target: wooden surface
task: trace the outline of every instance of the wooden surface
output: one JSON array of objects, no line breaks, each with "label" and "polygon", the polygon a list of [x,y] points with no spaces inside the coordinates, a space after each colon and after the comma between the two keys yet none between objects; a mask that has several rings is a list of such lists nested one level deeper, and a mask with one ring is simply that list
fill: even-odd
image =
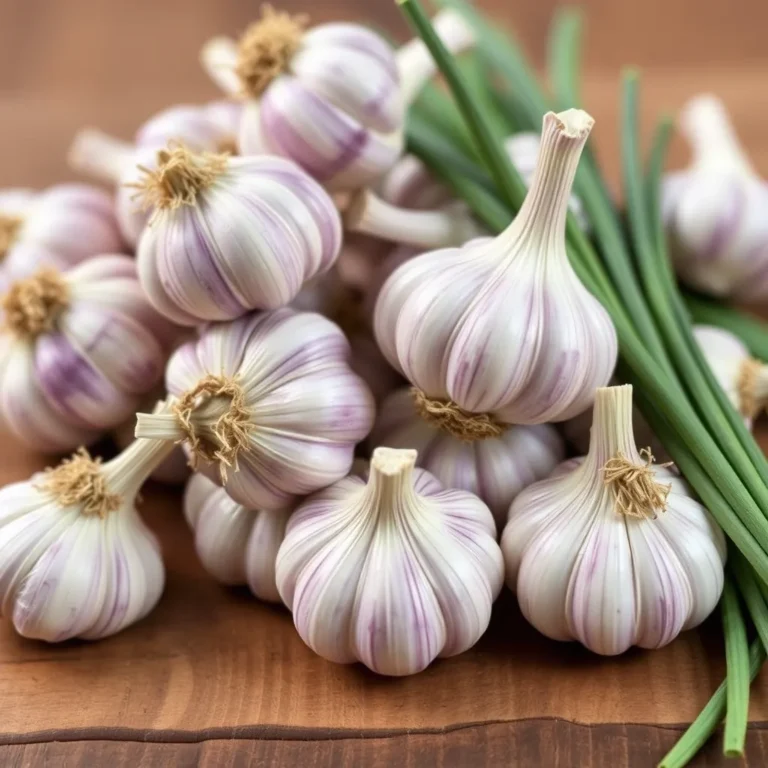
[{"label": "wooden surface", "polygon": [[[360,667],[336,667],[317,658],[298,640],[286,611],[256,603],[246,591],[220,588],[197,565],[176,494],[152,487],[145,494],[144,515],[161,536],[168,562],[168,588],[150,618],[113,639],[95,644],[73,642],[56,647],[17,638],[5,620],[0,625],[0,765],[228,766],[232,765],[381,766],[652,766],[701,708],[722,677],[722,650],[716,621],[657,652],[631,652],[618,659],[598,659],[578,647],[546,641],[524,624],[509,593],[498,602],[490,631],[472,651],[405,680],[380,679]],[[197,69],[196,51],[209,34],[241,30],[257,6],[237,0],[0,0],[0,185],[40,185],[70,178],[62,159],[71,136],[81,125],[95,125],[126,137],[152,112],[172,102],[204,100],[216,94]],[[693,12],[688,0],[591,0],[585,4],[589,29],[585,102],[597,120],[595,136],[600,154],[613,180],[618,170],[616,93],[620,66],[631,63],[644,68],[644,123],[648,128],[659,109],[675,109],[689,93],[709,88],[724,96],[758,167],[768,176],[768,108],[764,99],[768,54],[764,41],[768,10],[763,0],[723,3],[716,0],[699,0]],[[546,0],[509,3],[487,0],[485,6],[506,12],[538,63],[543,61],[546,26],[554,4]],[[402,35],[405,29],[389,1],[321,0],[312,4],[314,19],[366,17]],[[768,678],[753,688],[748,764],[768,765]],[[20,479],[47,463],[0,439],[0,482]],[[699,765],[721,765],[720,746],[715,740],[698,760]],[[294,0],[285,7],[307,9],[311,3]]]}]

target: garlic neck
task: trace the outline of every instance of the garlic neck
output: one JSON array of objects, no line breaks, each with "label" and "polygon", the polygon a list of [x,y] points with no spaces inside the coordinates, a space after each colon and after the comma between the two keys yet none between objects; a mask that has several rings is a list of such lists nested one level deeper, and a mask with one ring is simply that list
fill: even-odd
[{"label": "garlic neck", "polygon": [[225,154],[217,154],[204,152],[195,153],[183,146],[177,146],[171,149],[160,150],[157,155],[158,165],[155,170],[139,166],[144,176],[141,182],[135,185],[146,206],[158,209],[174,210],[186,205],[191,206],[196,205],[197,197],[200,192],[210,187],[227,169],[229,156]]},{"label": "garlic neck", "polygon": [[730,172],[749,177],[755,176],[754,169],[742,148],[722,102],[713,95],[701,95],[689,101],[682,111],[679,120],[681,129],[691,145],[693,156],[692,166],[694,170]]},{"label": "garlic neck", "polygon": [[633,416],[632,385],[597,388],[595,398],[589,448],[585,464],[589,464],[594,468],[602,468],[606,462],[620,454],[630,461],[640,464],[642,460],[636,447],[633,429]]},{"label": "garlic neck", "polygon": [[539,155],[531,186],[518,214],[501,237],[509,243],[525,238],[531,238],[547,253],[566,262],[565,237],[565,226],[572,186],[580,157],[594,122],[586,112],[576,109],[570,109],[557,114],[551,112],[544,115]]},{"label": "garlic neck", "polygon": [[70,294],[69,287],[61,273],[52,268],[44,267],[31,276],[14,282],[0,301],[4,315],[4,326],[19,338],[32,340],[42,333],[53,330],[60,314],[68,307]]},{"label": "garlic neck", "polygon": [[110,490],[124,498],[132,500],[149,477],[176,447],[175,443],[162,440],[136,439],[131,443],[116,457],[103,467],[103,474],[107,479]]},{"label": "garlic neck", "polygon": [[0,264],[4,260],[10,250],[18,238],[23,222],[22,217],[0,213]]},{"label": "garlic neck", "polygon": [[379,447],[374,450],[370,468],[369,477],[363,496],[366,506],[377,513],[379,521],[392,520],[400,516],[405,509],[418,503],[418,498],[413,487],[413,471],[418,453],[411,449],[394,449]]},{"label": "garlic neck", "polygon": [[294,16],[284,12],[275,10],[266,4],[262,9],[262,18],[248,27],[239,42],[235,70],[240,80],[243,90],[247,96],[257,99],[278,75],[288,70],[290,60],[300,45],[307,22],[306,15]]},{"label": "garlic neck", "polygon": [[77,133],[67,154],[67,162],[70,167],[77,171],[94,177],[108,184],[118,184],[126,171],[130,168],[134,161],[134,148],[131,144],[115,138],[97,129],[85,129]]}]

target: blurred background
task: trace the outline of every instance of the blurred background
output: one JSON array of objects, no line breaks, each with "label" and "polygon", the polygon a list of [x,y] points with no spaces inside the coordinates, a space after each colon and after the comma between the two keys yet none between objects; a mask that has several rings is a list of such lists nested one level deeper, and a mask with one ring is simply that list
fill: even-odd
[{"label": "blurred background", "polygon": [[[0,185],[39,185],[72,178],[64,159],[70,139],[79,127],[95,126],[128,139],[141,122],[157,110],[173,103],[202,101],[218,95],[196,63],[200,44],[216,33],[237,34],[259,12],[257,0],[0,0]],[[593,136],[611,179],[618,177],[617,102],[619,73],[625,65],[643,69],[643,124],[648,130],[660,110],[675,110],[691,93],[711,89],[723,98],[757,167],[768,174],[767,106],[768,46],[765,42],[768,4],[762,0],[584,0],[586,34],[584,102],[597,121]],[[393,0],[287,0],[278,4],[288,11],[307,11],[315,22],[336,19],[366,20],[403,40],[409,35]],[[516,31],[538,66],[544,63],[548,22],[557,3],[550,0],[481,0],[477,3]],[[683,162],[683,148],[676,145],[673,160]]]}]

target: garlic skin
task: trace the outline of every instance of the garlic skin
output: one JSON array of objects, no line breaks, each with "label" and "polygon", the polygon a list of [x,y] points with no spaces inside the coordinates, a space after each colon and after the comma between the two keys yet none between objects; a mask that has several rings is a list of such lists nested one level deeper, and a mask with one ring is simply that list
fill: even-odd
[{"label": "garlic skin", "polygon": [[52,452],[66,451],[91,442],[127,419],[137,409],[142,395],[150,391],[161,378],[166,357],[163,341],[169,334],[167,323],[150,308],[137,279],[135,262],[127,256],[96,256],[63,273],[46,267],[27,278],[14,282],[0,300],[0,419],[19,441],[37,450]]},{"label": "garlic skin", "polygon": [[163,591],[165,574],[158,541],[136,511],[136,496],[146,477],[172,447],[154,441],[138,441],[117,457],[103,466],[83,452],[45,473],[34,475],[29,481],[11,484],[0,490],[0,597],[2,614],[12,620],[15,630],[23,636],[57,643],[74,637],[93,640],[113,635],[149,614]]},{"label": "garlic skin", "polygon": [[746,425],[750,428],[754,419],[768,404],[768,365],[751,357],[748,349],[738,337],[723,329],[711,326],[699,325],[693,327],[693,333],[705,357],[717,380],[736,409],[744,417]]},{"label": "garlic skin", "polygon": [[[243,154],[271,153],[290,158],[331,191],[352,190],[373,184],[397,159],[402,152],[405,109],[437,69],[420,40],[411,42],[395,53],[383,37],[363,26],[349,23],[329,23],[305,30],[306,19],[264,7],[261,19],[248,27],[238,43],[223,37],[208,41],[200,57],[208,74],[229,96],[245,94],[246,100],[238,140]],[[457,12],[446,11],[435,17],[436,30],[454,54],[464,50],[475,42],[471,31]]]},{"label": "garlic skin", "polygon": [[[195,152],[218,152],[237,153],[237,133],[243,106],[235,102],[219,101],[203,105],[178,105],[159,112],[148,120],[137,132],[134,144],[113,137],[97,129],[84,129],[76,134],[67,156],[68,163],[73,169],[116,187],[115,198],[115,211],[119,228],[125,240],[134,250],[150,215],[138,199],[137,188],[145,175],[143,169],[155,170],[157,163],[157,152],[169,144],[180,144]],[[115,248],[101,248],[102,252],[107,252]]]},{"label": "garlic skin", "polygon": [[476,643],[488,626],[492,604],[503,582],[503,564],[490,511],[479,499],[465,492],[445,489],[434,476],[414,468],[416,451],[376,448],[367,481],[352,475],[310,497],[291,517],[277,560],[277,584],[281,597],[293,613],[295,625],[304,642],[320,656],[336,663],[361,662],[378,674],[398,676],[414,674],[426,668],[436,658],[462,653]]},{"label": "garlic skin", "polygon": [[40,192],[12,189],[0,191],[0,289],[5,288],[12,280],[27,276],[43,265],[65,269],[100,253],[121,252],[125,247],[118,228],[112,199],[108,194],[98,188],[82,184],[60,184]]},{"label": "garlic skin", "polygon": [[679,127],[690,143],[693,154],[692,163],[686,171],[668,176],[664,196],[664,207],[674,266],[681,279],[689,285],[711,295],[746,302],[759,302],[768,298],[768,224],[764,212],[768,206],[768,185],[756,174],[739,142],[722,102],[713,95],[699,95],[684,106],[679,119]]},{"label": "garlic skin", "polygon": [[160,152],[158,169],[147,174],[143,183],[144,201],[154,205],[154,213],[139,242],[137,254],[138,269],[143,288],[157,310],[180,325],[196,325],[202,322],[234,319],[254,309],[273,309],[291,303],[307,280],[331,268],[341,248],[341,228],[338,210],[323,188],[291,162],[282,158],[266,156],[234,158],[223,155],[197,154],[178,148]]},{"label": "garlic skin", "polygon": [[[633,645],[654,649],[670,643],[680,632],[700,624],[716,606],[722,590],[726,545],[722,532],[679,476],[659,465],[649,468],[636,448],[632,430],[632,387],[622,386],[597,390],[590,450],[586,457],[565,462],[551,477],[526,488],[513,502],[501,540],[508,586],[516,592],[524,616],[538,631],[555,640],[577,640],[595,653],[615,656]],[[624,471],[630,469],[651,486],[640,486],[637,479],[609,485],[610,472],[618,463]],[[638,504],[622,508],[621,499]]]},{"label": "garlic skin", "polygon": [[256,597],[267,602],[281,603],[281,599],[276,587],[275,572],[277,554],[284,537],[290,511],[264,511],[248,509],[231,499],[225,491],[202,475],[197,474],[189,479],[184,496],[184,513],[188,523],[195,533],[195,549],[205,569],[219,582],[229,585],[247,584]]},{"label": "garlic skin", "polygon": [[495,427],[497,435],[502,423],[533,424],[565,420],[583,411],[592,402],[595,388],[609,382],[617,357],[617,337],[608,313],[579,281],[569,263],[565,247],[565,227],[568,199],[578,160],[594,121],[580,109],[557,114],[545,114],[540,156],[533,183],[517,217],[499,237],[473,240],[462,248],[433,251],[407,261],[390,276],[378,296],[374,318],[375,336],[386,359],[428,398],[454,411],[459,437],[474,432],[478,413]]},{"label": "garlic skin", "polygon": [[174,399],[172,413],[138,415],[136,437],[182,441],[199,471],[225,487],[231,497],[249,509],[279,510],[292,507],[297,497],[311,493],[346,476],[352,463],[355,445],[369,434],[375,414],[373,399],[365,384],[349,367],[349,345],[339,327],[322,316],[285,309],[249,315],[231,323],[211,324],[202,330],[199,340],[185,344],[174,353],[166,369],[166,389]]},{"label": "garlic skin", "polygon": [[428,471],[448,487],[464,490],[475,494],[488,505],[498,526],[503,528],[511,502],[525,487],[549,475],[565,456],[565,443],[552,425],[509,426],[500,437],[468,442],[459,440],[450,434],[431,425],[420,416],[409,388],[402,388],[393,393],[381,404],[371,440],[376,444],[415,449],[419,456],[419,466]]}]

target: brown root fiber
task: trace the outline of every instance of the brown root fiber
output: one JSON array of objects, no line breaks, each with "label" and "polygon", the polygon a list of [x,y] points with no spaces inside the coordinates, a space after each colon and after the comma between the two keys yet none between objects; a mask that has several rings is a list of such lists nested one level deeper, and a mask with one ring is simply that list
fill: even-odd
[{"label": "brown root fiber", "polygon": [[760,374],[764,367],[763,363],[753,358],[746,358],[740,368],[736,384],[739,404],[739,412],[743,417],[751,419],[757,416],[766,404],[758,395],[758,382]]},{"label": "brown root fiber", "polygon": [[144,176],[140,182],[128,185],[138,190],[136,195],[141,201],[145,208],[154,208],[158,210],[175,210],[183,206],[196,206],[198,193],[211,186],[218,177],[227,170],[229,155],[205,152],[196,153],[181,145],[175,145],[159,151],[157,155],[158,163],[156,168],[137,166]]},{"label": "brown root fiber", "polygon": [[[646,465],[638,465],[630,461],[619,451],[615,457],[608,460],[602,469],[605,485],[611,487],[614,492],[616,504],[620,512],[628,517],[641,518],[655,518],[657,510],[667,512],[667,499],[672,486],[656,482],[652,454],[650,448],[640,450],[640,455],[646,458]],[[672,461],[658,466],[663,467],[671,466]]]},{"label": "brown root fiber", "polygon": [[506,428],[505,424],[497,419],[493,414],[485,413],[474,413],[464,410],[451,400],[445,400],[429,398],[424,392],[414,387],[411,391],[419,415],[430,424],[465,442],[472,442],[483,439],[496,438],[502,435]]},{"label": "brown root fiber", "polygon": [[31,276],[14,282],[0,301],[4,316],[4,327],[19,337],[26,339],[33,339],[42,333],[52,330],[61,312],[69,305],[69,288],[61,273],[51,267],[44,267]]},{"label": "brown root fiber", "polygon": [[[183,431],[191,453],[191,464],[193,469],[200,458],[209,463],[218,462],[222,482],[226,481],[228,468],[238,470],[238,454],[249,444],[250,414],[245,405],[245,397],[242,387],[234,380],[225,376],[207,375],[193,388],[187,392],[175,403],[173,410]],[[199,434],[200,429],[195,423],[195,413],[205,403],[214,398],[230,400],[228,408],[210,427],[206,427],[205,432],[210,434],[203,437]]]},{"label": "brown root fiber", "polygon": [[2,262],[13,245],[16,240],[24,220],[18,216],[13,216],[0,213],[0,262]]},{"label": "brown root fiber", "polygon": [[262,10],[262,18],[248,27],[240,39],[238,47],[238,60],[235,70],[241,81],[246,97],[258,98],[275,78],[287,69],[291,57],[299,46],[308,21],[305,15],[295,16],[276,10],[271,5],[263,5]]},{"label": "brown root fiber", "polygon": [[110,492],[103,471],[100,458],[92,459],[86,449],[82,448],[69,459],[63,460],[57,467],[47,469],[41,481],[37,486],[38,490],[51,494],[62,507],[81,505],[83,515],[96,515],[101,518],[119,509],[123,501],[121,495]]}]

